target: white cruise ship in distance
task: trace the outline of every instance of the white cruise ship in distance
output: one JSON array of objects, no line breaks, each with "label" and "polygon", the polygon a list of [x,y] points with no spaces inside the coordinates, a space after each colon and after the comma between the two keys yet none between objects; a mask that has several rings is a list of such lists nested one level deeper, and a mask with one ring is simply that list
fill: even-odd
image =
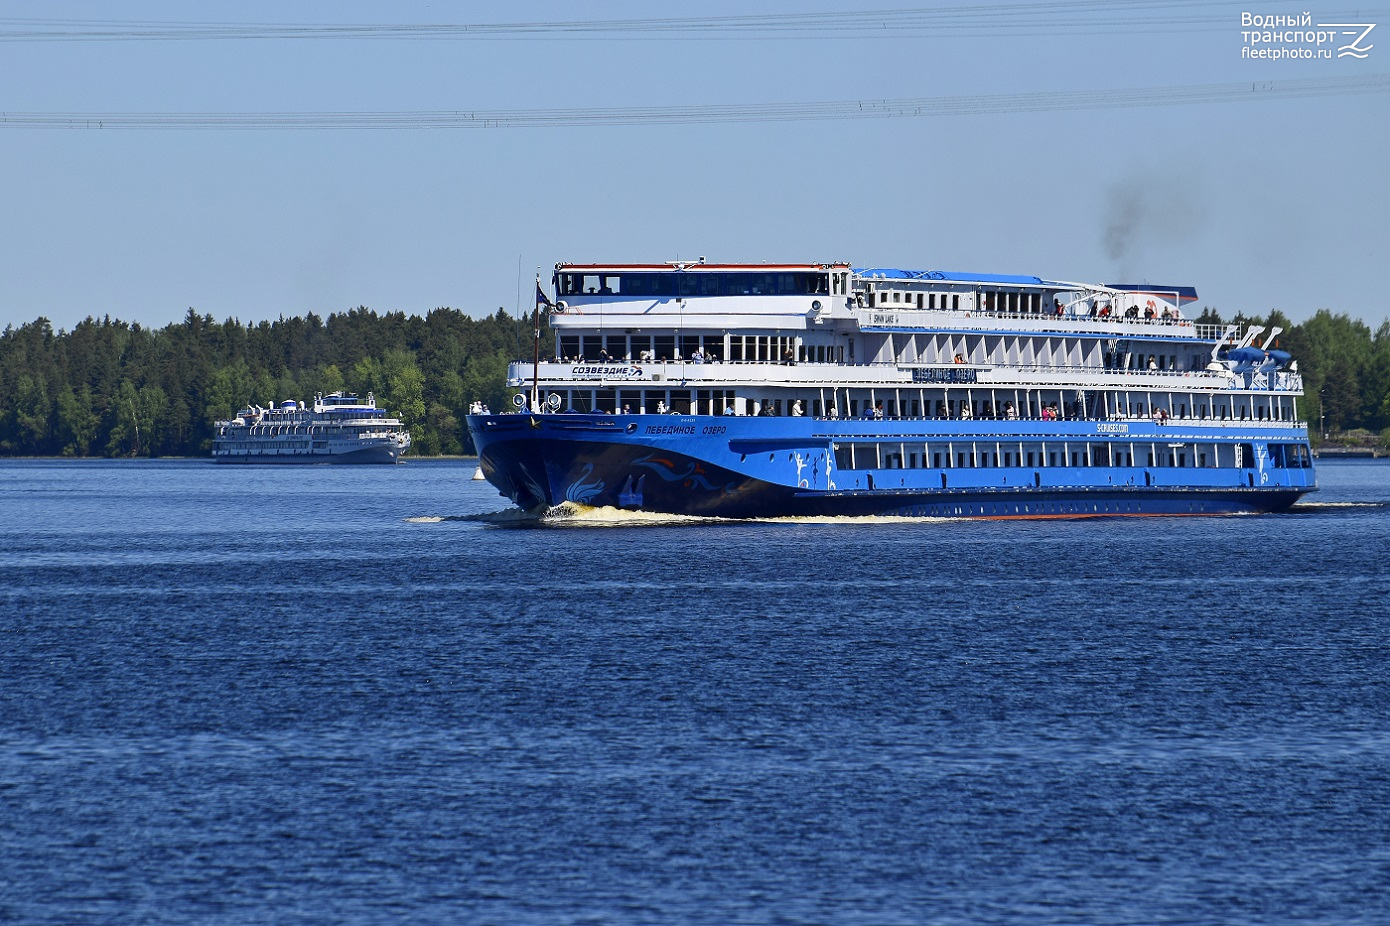
[{"label": "white cruise ship in distance", "polygon": [[539,510],[566,502],[690,515],[745,517],[795,515],[890,515],[999,518],[1246,513],[1284,510],[1316,486],[1296,361],[1277,347],[1278,330],[1196,324],[1184,311],[1198,298],[1191,286],[1078,283],[1028,276],[852,267],[849,263],[713,264],[702,261],[659,264],[556,264],[553,299],[536,287],[551,330],[541,359],[512,363],[508,382],[517,392],[515,413],[468,416],[484,475],[518,506]]},{"label": "white cruise ship in distance", "polygon": [[250,404],[233,419],[217,422],[212,458],[218,463],[347,463],[358,464],[398,462],[411,443],[410,434],[401,421],[376,406],[374,395],[369,393],[365,402],[358,400],[358,395],[336,392],[327,395],[317,394],[311,408],[305,408],[303,403],[289,400],[269,409]]}]

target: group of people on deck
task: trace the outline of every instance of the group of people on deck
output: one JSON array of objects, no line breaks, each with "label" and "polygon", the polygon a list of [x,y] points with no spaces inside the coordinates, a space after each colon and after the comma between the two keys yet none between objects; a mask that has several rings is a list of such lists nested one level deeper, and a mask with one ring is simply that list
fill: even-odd
[{"label": "group of people on deck", "polygon": [[[1151,299],[1141,311],[1137,305],[1133,305],[1124,310],[1123,317],[1127,319],[1138,319],[1141,315],[1147,321],[1159,320],[1165,323],[1169,323],[1181,318],[1180,314],[1165,306],[1159,313]],[[1096,304],[1094,316],[1099,319],[1109,319],[1122,317],[1108,302]],[[1067,307],[1059,300],[1054,300],[1054,311],[1056,316],[1060,317],[1064,315]],[[1085,309],[1077,314],[1086,315]]]},{"label": "group of people on deck", "polygon": [[[564,363],[581,363],[594,362],[603,364],[612,363],[632,363],[632,357],[629,353],[620,358],[611,356],[605,349],[599,351],[596,361],[589,361],[582,353],[572,357],[566,354],[561,354],[554,357],[551,362]],[[719,355],[713,350],[708,351],[697,348],[691,355],[688,362],[698,364],[721,362]],[[665,355],[658,357],[650,348],[639,351],[638,362],[646,363],[655,362],[667,362]],[[675,350],[670,358],[670,362],[685,362],[679,350]]]}]

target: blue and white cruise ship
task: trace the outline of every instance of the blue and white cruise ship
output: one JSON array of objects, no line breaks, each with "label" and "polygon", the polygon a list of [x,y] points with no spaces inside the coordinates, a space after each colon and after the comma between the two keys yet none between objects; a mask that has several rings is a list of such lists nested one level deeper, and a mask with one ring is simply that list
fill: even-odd
[{"label": "blue and white cruise ship", "polygon": [[537,289],[554,337],[543,360],[511,364],[508,384],[517,389],[515,413],[470,415],[468,421],[486,478],[524,509],[546,509],[566,502],[685,515],[731,517],[862,515],[1011,518],[1246,513],[1284,510],[1316,486],[1308,433],[1296,402],[1303,391],[1295,360],[1275,347],[1279,330],[1196,325],[1183,310],[1198,298],[1192,287],[1067,282],[1024,276],[855,268],[848,264],[714,264],[701,261],[663,264],[556,264],[553,301]]}]

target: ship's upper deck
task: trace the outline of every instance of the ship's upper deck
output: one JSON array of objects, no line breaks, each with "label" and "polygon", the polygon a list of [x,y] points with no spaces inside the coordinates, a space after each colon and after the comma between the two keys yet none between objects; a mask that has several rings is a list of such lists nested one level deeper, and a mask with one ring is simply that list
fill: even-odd
[{"label": "ship's upper deck", "polygon": [[1193,287],[1143,284],[1090,284],[1051,280],[1033,276],[853,267],[845,262],[801,264],[715,264],[702,261],[661,264],[557,264],[553,280],[556,298],[550,324],[557,330],[643,329],[805,331],[827,326],[880,332],[937,329],[991,331],[1043,336],[1061,333],[1113,337],[1127,333],[1182,340],[1205,340],[1212,333],[1197,330],[1182,308],[1198,299]]}]

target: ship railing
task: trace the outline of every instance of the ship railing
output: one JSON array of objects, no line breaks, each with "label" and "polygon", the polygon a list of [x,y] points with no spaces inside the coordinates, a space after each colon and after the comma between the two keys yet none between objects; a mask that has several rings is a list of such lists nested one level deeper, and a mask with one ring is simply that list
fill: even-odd
[{"label": "ship railing", "polygon": [[[585,361],[547,360],[539,367],[542,380],[602,384],[606,387],[643,382],[697,382],[704,380],[766,383],[820,381],[827,383],[856,383],[876,378],[887,381],[906,375],[915,384],[942,382],[948,385],[969,381],[985,382],[1000,375],[1075,380],[1078,387],[1142,385],[1162,387],[1243,388],[1286,393],[1302,392],[1302,376],[1287,370],[1238,374],[1229,370],[1111,367],[1089,364],[1051,364],[969,360],[962,362],[936,361],[914,362],[884,361],[737,361],[697,363],[686,361]],[[515,388],[529,384],[532,374],[532,363],[513,360],[508,369],[508,385]],[[381,420],[355,419],[339,423],[381,424]],[[584,375],[571,375],[574,366],[584,366]],[[768,375],[775,369],[780,375]]]},{"label": "ship railing", "polygon": [[1170,428],[1186,425],[1219,425],[1223,427],[1272,427],[1294,429],[1307,428],[1307,420],[1212,415],[1181,415],[1172,412],[1165,418],[1155,417],[1149,413],[1128,414],[1116,412],[1100,417],[1064,413],[1060,408],[1057,413],[1049,417],[1032,414],[1003,415],[997,414],[962,416],[958,414],[945,416],[939,415],[896,415],[872,416],[863,414],[830,416],[824,415],[807,415],[818,420],[957,421],[976,422],[1011,421],[1063,423],[1068,422],[1095,422],[1152,423],[1160,427]]},{"label": "ship railing", "polygon": [[[1179,316],[1145,318],[1144,316],[1112,315],[1008,311],[981,309],[919,309],[914,306],[888,304],[871,308],[855,307],[854,313],[862,328],[895,327],[940,327],[940,318],[963,323],[962,327],[970,327],[969,322],[980,319],[993,320],[1041,322],[1062,325],[1054,330],[1061,332],[1072,330],[1076,324],[1094,324],[1098,326],[1112,326],[1118,324],[1158,333],[1198,336],[1196,323],[1190,319]],[[1219,329],[1210,339],[1215,339],[1223,329]],[[1040,331],[1050,330],[1044,327]]]}]

